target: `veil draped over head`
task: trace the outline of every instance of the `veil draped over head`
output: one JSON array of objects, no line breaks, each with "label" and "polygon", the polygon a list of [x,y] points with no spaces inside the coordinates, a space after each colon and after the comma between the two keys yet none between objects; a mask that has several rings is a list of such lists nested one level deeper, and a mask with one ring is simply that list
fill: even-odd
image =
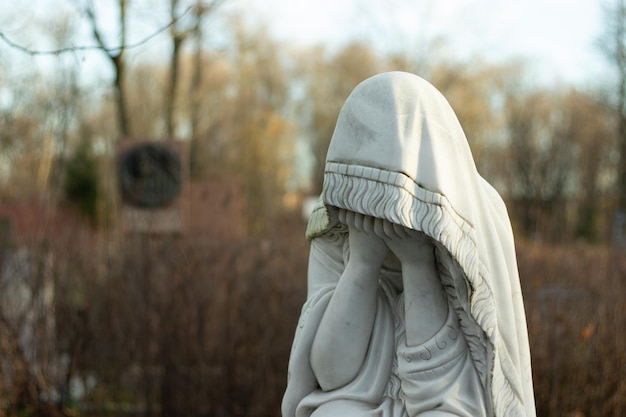
[{"label": "veil draped over head", "polygon": [[[402,72],[389,72],[372,77],[359,84],[348,98],[340,113],[327,155],[323,190],[320,203],[313,213],[306,233],[312,244],[311,254],[312,262],[317,258],[324,267],[309,271],[309,292],[295,337],[289,367],[289,380],[283,403],[283,417],[308,414],[298,410],[319,390],[309,364],[310,346],[323,311],[344,267],[339,239],[332,232],[337,229],[337,208],[383,219],[424,233],[435,241],[444,286],[461,323],[471,355],[482,381],[492,415],[499,416],[535,416],[527,329],[511,228],[505,206],[497,192],[478,174],[464,133],[452,109],[444,97],[430,84],[417,76]],[[325,241],[331,242],[326,246],[315,243]]]}]

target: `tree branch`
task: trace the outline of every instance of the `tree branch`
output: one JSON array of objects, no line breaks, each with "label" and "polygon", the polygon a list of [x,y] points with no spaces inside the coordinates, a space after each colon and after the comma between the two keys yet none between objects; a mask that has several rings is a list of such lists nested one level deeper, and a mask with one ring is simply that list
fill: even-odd
[{"label": "tree branch", "polygon": [[55,55],[59,55],[64,53],[81,51],[96,50],[103,51],[109,54],[126,49],[136,48],[145,44],[174,25],[179,20],[183,18],[193,7],[191,6],[175,20],[171,21],[167,24],[138,42],[129,44],[124,44],[113,47],[105,47],[101,40],[96,39],[99,44],[97,45],[71,46],[52,50],[34,50],[19,44],[13,41],[2,32],[0,32],[0,39],[9,46],[26,54],[32,56]]}]

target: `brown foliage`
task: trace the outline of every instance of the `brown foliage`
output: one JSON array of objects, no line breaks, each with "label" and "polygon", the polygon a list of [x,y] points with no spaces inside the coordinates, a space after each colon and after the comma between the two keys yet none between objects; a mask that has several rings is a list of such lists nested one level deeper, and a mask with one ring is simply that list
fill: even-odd
[{"label": "brown foliage", "polygon": [[[49,246],[53,261],[49,265],[55,281],[56,340],[46,368],[21,355],[0,357],[1,370],[20,365],[22,379],[2,377],[0,399],[6,400],[9,393],[16,395],[25,379],[37,393],[54,386],[63,393],[72,378],[95,377],[96,384],[80,402],[84,415],[108,415],[134,409],[142,415],[193,416],[277,416],[287,377],[287,364],[294,330],[305,295],[308,246],[303,236],[304,223],[295,217],[282,219],[270,235],[233,241],[145,236],[126,236],[118,248],[110,248],[107,255],[93,238],[57,235]],[[623,254],[598,246],[555,247],[519,242],[518,258],[529,327],[538,416],[577,415],[622,416],[626,408],[626,385],[623,381],[624,367],[626,298],[623,290],[626,262]],[[37,415],[50,415],[31,394],[32,405],[22,403],[21,410],[36,410]],[[63,355],[66,359],[61,370],[54,361]],[[69,413],[68,408],[54,407],[50,411]],[[67,397],[61,398],[65,405],[72,405]],[[0,334],[0,345],[9,341]]]},{"label": "brown foliage", "polygon": [[623,331],[626,326],[626,294],[624,290],[624,278],[626,274],[626,259],[623,252],[617,252],[606,248],[583,245],[563,247],[523,244],[518,244],[518,261],[523,288],[529,329],[537,410],[540,416],[574,415],[579,416],[622,416],[626,410],[626,384],[623,377],[626,363],[626,337]]},{"label": "brown foliage", "polygon": [[301,222],[296,221],[286,234],[235,241],[168,239],[146,236],[127,238],[103,281],[98,286],[91,303],[85,306],[89,342],[83,350],[81,371],[94,371],[103,383],[92,395],[92,401],[130,402],[143,405],[146,415],[151,415],[182,416],[200,415],[263,416],[277,413],[285,384],[287,360],[300,306],[304,300],[306,261],[308,252]]}]

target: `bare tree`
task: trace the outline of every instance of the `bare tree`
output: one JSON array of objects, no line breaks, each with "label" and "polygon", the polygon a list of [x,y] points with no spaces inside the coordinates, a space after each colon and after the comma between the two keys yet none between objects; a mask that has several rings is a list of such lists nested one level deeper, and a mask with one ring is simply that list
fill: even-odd
[{"label": "bare tree", "polygon": [[462,126],[471,148],[478,169],[487,180],[495,184],[503,182],[498,157],[493,155],[503,147],[502,138],[503,127],[502,106],[508,85],[517,80],[524,68],[521,64],[502,65],[490,64],[473,61],[472,62],[449,59],[433,64],[430,73],[429,79],[444,95],[454,110]]},{"label": "bare tree", "polygon": [[[197,0],[195,6],[189,6],[184,10],[179,10],[180,0],[170,0],[170,14],[171,20],[164,26],[138,42],[131,44],[127,43],[128,25],[127,15],[129,0],[117,0],[118,18],[118,33],[116,45],[107,45],[105,32],[98,22],[99,15],[96,10],[93,0],[87,0],[82,10],[89,26],[96,45],[83,45],[57,48],[52,50],[37,50],[22,46],[12,40],[0,31],[0,39],[12,47],[32,56],[43,55],[60,55],[66,53],[87,50],[97,50],[102,51],[113,67],[114,75],[113,84],[119,133],[124,137],[129,137],[132,133],[128,107],[128,92],[125,86],[127,67],[125,60],[126,51],[144,44],[165,30],[170,29],[173,46],[170,62],[170,72],[166,98],[167,107],[165,110],[166,128],[168,135],[172,136],[174,130],[173,119],[181,46],[185,39],[197,28],[201,26],[202,18],[227,0],[214,0],[208,3]],[[195,23],[186,27],[182,22],[184,16],[194,9]]]},{"label": "bare tree", "polygon": [[54,387],[53,363],[56,359],[54,348],[54,316],[53,312],[54,288],[50,265],[51,259],[49,246],[43,242],[28,249],[15,247],[11,250],[0,253],[4,264],[0,278],[0,369],[2,376],[0,384],[8,382],[8,392],[0,392],[0,397],[9,398],[9,412],[50,416],[61,415],[60,411],[46,401],[45,396],[50,394]]},{"label": "bare tree", "polygon": [[[176,94],[179,82],[179,75],[181,52],[183,43],[192,36],[195,40],[194,74],[190,92],[194,96],[198,94],[194,88],[200,87],[202,70],[200,70],[202,51],[203,24],[208,16],[215,12],[218,8],[229,0],[214,0],[208,1],[196,0],[195,4],[189,5],[181,12],[181,0],[170,0],[170,21],[174,23],[170,26],[171,48],[168,83],[165,98],[165,105],[166,135],[171,138],[175,136],[175,127],[174,116],[176,105]],[[182,17],[186,15],[191,10],[192,23],[183,22]],[[197,124],[197,115],[191,117],[192,129],[192,137],[194,137],[194,128]]]},{"label": "bare tree", "polygon": [[345,47],[334,54],[329,54],[323,47],[312,51],[304,51],[308,58],[300,60],[304,65],[299,71],[299,80],[305,91],[299,104],[302,108],[301,114],[307,115],[305,119],[299,122],[305,126],[307,134],[310,138],[313,157],[315,158],[313,172],[313,193],[321,193],[324,169],[325,157],[340,109],[348,95],[357,84],[380,71],[384,68],[384,60],[368,45],[361,43],[354,43]]},{"label": "bare tree", "polygon": [[615,163],[611,161],[611,154],[616,144],[616,133],[612,123],[613,119],[609,104],[604,100],[598,98],[595,94],[572,90],[564,95],[560,101],[562,119],[558,134],[567,139],[570,145],[575,151],[576,165],[571,177],[575,182],[576,223],[572,225],[574,235],[578,238],[584,238],[592,242],[607,239],[607,231],[600,228],[603,202],[612,191],[614,186],[608,174],[614,171]]},{"label": "bare tree", "polygon": [[616,120],[616,128],[618,140],[617,150],[619,155],[620,161],[618,169],[617,209],[615,227],[620,230],[615,238],[623,242],[623,229],[626,222],[626,180],[626,0],[613,0],[610,4],[606,5],[604,17],[605,29],[601,39],[600,48],[615,71],[615,86],[611,90],[615,91],[614,105]]},{"label": "bare tree", "polygon": [[511,196],[516,202],[519,225],[523,233],[534,238],[563,239],[564,208],[563,203],[571,192],[572,185],[571,181],[574,165],[574,156],[569,137],[562,134],[562,119],[561,108],[556,105],[558,98],[550,92],[519,92],[514,95],[510,94],[505,105],[506,128],[508,139],[509,191]]},{"label": "bare tree", "polygon": [[97,23],[97,19],[95,9],[92,2],[87,5],[85,12],[94,38],[114,68],[114,81],[113,81],[117,111],[118,124],[120,132],[123,137],[129,137],[131,134],[131,128],[128,114],[126,108],[126,91],[124,87],[124,78],[126,71],[124,59],[127,37],[127,21],[126,16],[127,4],[127,0],[118,0],[118,4],[119,44],[118,48],[112,49],[105,43],[103,35]]}]

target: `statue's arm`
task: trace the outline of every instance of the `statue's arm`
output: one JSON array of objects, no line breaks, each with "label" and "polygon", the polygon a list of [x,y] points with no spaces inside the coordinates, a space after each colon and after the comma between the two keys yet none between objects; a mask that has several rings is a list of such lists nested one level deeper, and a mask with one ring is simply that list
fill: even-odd
[{"label": "statue's arm", "polygon": [[364,226],[362,220],[355,225],[353,217],[347,220],[349,227],[350,258],[343,272],[320,323],[311,351],[311,366],[321,388],[326,391],[336,389],[349,383],[357,374],[362,365],[367,352],[376,313],[378,282],[381,265],[389,250],[382,239],[378,238],[368,226]]},{"label": "statue's arm", "polygon": [[416,346],[425,342],[437,333],[446,320],[448,311],[448,302],[437,269],[434,251],[434,247],[428,238],[420,232],[395,225],[388,227],[389,223],[385,223],[386,236],[385,243],[401,262],[405,308],[406,341],[408,346]]},{"label": "statue's arm", "polygon": [[322,289],[331,286],[335,286],[338,282],[344,267],[342,251],[343,244],[323,237],[319,237],[311,240],[311,247],[309,257],[307,279],[307,298],[312,296]]}]

